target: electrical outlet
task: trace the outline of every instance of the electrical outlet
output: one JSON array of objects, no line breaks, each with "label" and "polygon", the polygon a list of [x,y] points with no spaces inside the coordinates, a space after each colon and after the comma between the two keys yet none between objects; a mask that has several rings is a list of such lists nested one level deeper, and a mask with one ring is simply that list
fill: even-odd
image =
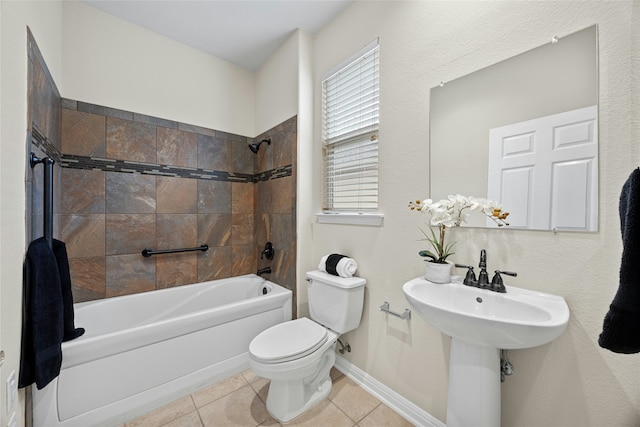
[{"label": "electrical outlet", "polygon": [[6,381],[7,413],[11,413],[13,409],[16,400],[17,394],[17,387],[15,371],[12,371]]}]

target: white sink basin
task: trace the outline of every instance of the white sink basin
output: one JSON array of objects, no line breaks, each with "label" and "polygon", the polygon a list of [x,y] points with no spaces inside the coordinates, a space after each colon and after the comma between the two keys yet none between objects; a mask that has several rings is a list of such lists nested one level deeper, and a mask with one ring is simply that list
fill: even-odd
[{"label": "white sink basin", "polygon": [[446,284],[436,284],[419,277],[403,284],[403,291],[411,306],[426,320],[442,332],[454,338],[477,345],[502,349],[518,349],[538,346],[552,341],[561,335],[567,326],[569,318],[569,309],[564,299],[560,296],[527,290],[506,285],[507,293],[499,293],[463,285],[460,277],[454,277],[454,282]]}]

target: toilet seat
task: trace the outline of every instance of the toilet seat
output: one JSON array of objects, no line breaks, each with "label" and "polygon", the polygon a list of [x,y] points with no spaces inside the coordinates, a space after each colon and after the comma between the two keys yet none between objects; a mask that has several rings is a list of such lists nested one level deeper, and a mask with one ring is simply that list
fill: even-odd
[{"label": "toilet seat", "polygon": [[327,340],[328,334],[327,329],[307,318],[300,318],[295,320],[278,324],[264,331],[254,338],[250,344],[249,350],[251,357],[260,362],[269,364],[285,362],[301,358],[312,353],[322,346]]}]

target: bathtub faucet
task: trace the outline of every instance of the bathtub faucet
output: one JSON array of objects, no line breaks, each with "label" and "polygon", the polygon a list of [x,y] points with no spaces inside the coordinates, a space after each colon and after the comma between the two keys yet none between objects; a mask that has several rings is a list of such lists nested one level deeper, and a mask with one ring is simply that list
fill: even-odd
[{"label": "bathtub faucet", "polygon": [[270,274],[272,271],[270,266],[264,268],[262,268],[258,270],[256,274],[259,276],[261,276],[264,274]]}]

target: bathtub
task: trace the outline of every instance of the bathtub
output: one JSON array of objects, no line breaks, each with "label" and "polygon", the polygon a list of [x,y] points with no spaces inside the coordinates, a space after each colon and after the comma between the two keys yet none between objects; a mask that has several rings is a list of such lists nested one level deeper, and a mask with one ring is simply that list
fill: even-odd
[{"label": "bathtub", "polygon": [[75,325],[87,329],[83,336],[62,344],[63,359],[60,375],[41,391],[32,386],[34,427],[115,425],[147,412],[203,387],[248,369],[248,350],[250,341],[261,331],[292,318],[292,291],[252,274],[161,290],[75,304]]}]

